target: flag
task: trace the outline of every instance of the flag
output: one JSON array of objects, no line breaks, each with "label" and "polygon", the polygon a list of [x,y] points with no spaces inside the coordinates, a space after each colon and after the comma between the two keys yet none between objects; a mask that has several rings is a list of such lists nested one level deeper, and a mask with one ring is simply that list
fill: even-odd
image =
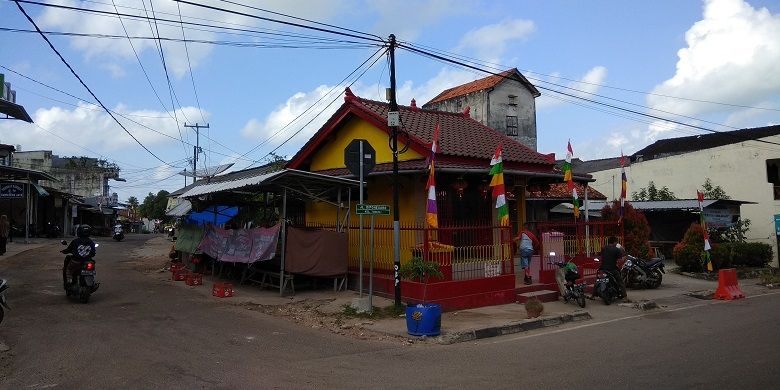
[{"label": "flag", "polygon": [[580,212],[579,207],[579,203],[577,190],[574,185],[573,178],[571,163],[571,160],[573,156],[573,150],[569,141],[567,145],[567,150],[566,159],[564,163],[562,168],[564,176],[564,181],[567,182],[567,189],[571,192],[573,201],[573,209],[575,220],[579,217]]},{"label": "flag", "polygon": [[506,201],[504,180],[503,175],[502,147],[499,143],[491,160],[491,165],[490,174],[492,177],[489,187],[493,187],[492,196],[495,199],[499,225],[504,226],[509,226],[509,218],[508,207]]},{"label": "flag", "polygon": [[427,194],[426,221],[429,228],[438,228],[437,206],[436,199],[436,194],[434,170],[435,166],[435,155],[437,151],[438,141],[440,129],[438,122],[434,132],[431,148],[431,152],[429,166],[429,177],[426,186]]},{"label": "flag", "polygon": [[709,237],[705,221],[703,210],[704,193],[697,190],[697,194],[700,211],[700,223],[703,229],[704,247],[703,260],[706,266],[707,271],[712,272],[713,268],[710,255],[711,246],[709,241]]},{"label": "flag", "polygon": [[620,206],[620,215],[621,220],[624,215],[624,206],[627,193],[627,177],[625,171],[625,158],[621,150],[621,161],[620,159],[621,167],[621,183]]}]

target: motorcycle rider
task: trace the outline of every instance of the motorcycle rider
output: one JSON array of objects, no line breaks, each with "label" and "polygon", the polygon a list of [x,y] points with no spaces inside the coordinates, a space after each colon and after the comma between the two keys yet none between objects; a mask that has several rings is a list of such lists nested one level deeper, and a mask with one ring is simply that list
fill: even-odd
[{"label": "motorcycle rider", "polygon": [[[607,273],[612,281],[617,284],[621,299],[627,299],[626,291],[617,263],[619,259],[625,256],[625,252],[618,242],[618,238],[614,236],[610,236],[607,241],[607,246],[604,247],[600,255],[600,265],[599,270]],[[596,297],[595,287],[590,299],[595,299]]]},{"label": "motorcycle rider", "polygon": [[[71,241],[67,248],[60,252],[67,255],[64,261],[63,270],[63,283],[66,290],[68,287],[68,272],[71,272],[71,275],[79,271],[81,262],[87,259],[94,258],[95,254],[95,243],[90,237],[92,228],[88,225],[79,225],[77,229],[77,238]],[[74,279],[79,276],[73,275]]]}]

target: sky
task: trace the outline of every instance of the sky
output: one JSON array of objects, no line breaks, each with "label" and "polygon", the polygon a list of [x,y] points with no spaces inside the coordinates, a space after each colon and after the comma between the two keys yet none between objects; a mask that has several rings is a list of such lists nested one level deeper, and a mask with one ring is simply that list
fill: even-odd
[{"label": "sky", "polygon": [[[20,145],[22,151],[50,150],[56,155],[97,157],[117,163],[126,182],[109,182],[122,202],[132,195],[142,200],[150,192],[179,190],[186,179],[177,173],[190,168],[196,129],[184,125],[209,124],[200,130],[198,167],[233,163],[232,171],[262,164],[275,156],[291,158],[341,104],[346,84],[360,97],[383,101],[389,82],[388,61],[376,41],[394,34],[401,43],[473,62],[478,68],[499,71],[516,67],[543,92],[536,100],[538,151],[563,157],[569,140],[576,158],[591,160],[633,153],[658,139],[780,124],[780,1],[709,0],[603,1],[357,0],[303,1],[195,0],[188,3],[158,0],[41,1],[81,9],[77,10],[19,3],[101,103],[114,113],[115,121],[70,71],[12,0],[0,0],[0,70],[36,124],[0,119],[0,143]],[[413,97],[421,105],[445,89],[489,75],[399,49],[396,54],[398,104],[408,105]],[[302,24],[352,34],[345,36],[250,17],[258,16]],[[103,14],[87,13],[83,9],[100,10]],[[139,17],[156,16],[157,23]]]}]

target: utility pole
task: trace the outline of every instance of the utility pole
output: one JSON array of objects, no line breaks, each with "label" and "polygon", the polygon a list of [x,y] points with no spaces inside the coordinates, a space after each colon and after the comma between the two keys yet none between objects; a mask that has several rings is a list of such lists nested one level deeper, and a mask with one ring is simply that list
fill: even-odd
[{"label": "utility pole", "polygon": [[399,112],[396,96],[395,52],[396,42],[396,37],[392,33],[389,37],[390,79],[390,93],[388,119],[388,123],[391,129],[391,149],[393,156],[393,171],[392,175],[393,181],[393,221],[394,285],[395,308],[401,307],[400,263],[400,239],[399,204],[398,149],[398,126]]},{"label": "utility pole", "polygon": [[[185,123],[184,127],[194,128],[196,133],[196,146],[194,146],[193,172],[193,185],[197,180],[196,171],[197,167],[198,155],[201,151],[199,144],[199,129],[204,128],[208,129],[209,125],[208,123],[204,125],[200,125],[196,121],[196,125],[188,125]],[[186,178],[185,181],[186,184]]]}]

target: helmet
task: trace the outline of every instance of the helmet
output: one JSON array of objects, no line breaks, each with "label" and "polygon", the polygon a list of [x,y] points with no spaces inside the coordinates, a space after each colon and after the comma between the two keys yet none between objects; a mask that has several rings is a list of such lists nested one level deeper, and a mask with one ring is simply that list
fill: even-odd
[{"label": "helmet", "polygon": [[88,238],[91,234],[91,227],[88,225],[79,225],[76,232],[78,237],[83,238]]}]

